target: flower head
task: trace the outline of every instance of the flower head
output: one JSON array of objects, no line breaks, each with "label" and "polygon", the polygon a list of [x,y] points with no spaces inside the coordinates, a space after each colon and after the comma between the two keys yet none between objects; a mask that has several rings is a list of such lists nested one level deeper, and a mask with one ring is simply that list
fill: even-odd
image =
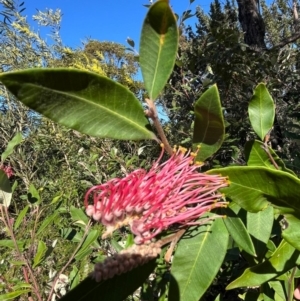
[{"label": "flower head", "polygon": [[4,171],[4,172],[7,176],[9,178],[13,175],[13,171],[11,167],[9,166],[0,165],[0,170]]},{"label": "flower head", "polygon": [[[95,186],[88,190],[85,199],[86,213],[107,227],[103,237],[105,237],[118,228],[125,225],[129,225],[133,234],[135,234],[135,244],[146,243],[173,224],[190,225],[198,224],[197,220],[204,214],[214,208],[223,207],[227,205],[222,196],[217,190],[220,188],[228,186],[228,180],[224,177],[217,175],[210,175],[198,172],[199,164],[194,163],[195,153],[188,151],[181,147],[175,149],[173,154],[166,162],[160,163],[161,159],[164,153],[163,148],[159,158],[153,165],[149,172],[142,169],[138,169],[121,179],[117,178],[111,180],[106,183]],[[92,194],[93,200],[93,205],[89,205],[89,199]]]}]

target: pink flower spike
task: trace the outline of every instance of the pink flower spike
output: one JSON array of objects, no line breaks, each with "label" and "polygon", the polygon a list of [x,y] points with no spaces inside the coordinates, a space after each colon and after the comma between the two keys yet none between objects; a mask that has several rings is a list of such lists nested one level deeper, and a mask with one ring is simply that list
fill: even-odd
[{"label": "pink flower spike", "polygon": [[[162,163],[160,162],[164,153],[164,147],[159,157],[148,172],[142,169],[138,169],[121,179],[117,178],[111,180],[104,184],[97,185],[88,190],[85,197],[85,205],[87,214],[100,222],[106,226],[106,231],[103,235],[104,238],[113,231],[118,228],[125,225],[129,225],[132,233],[136,235],[135,242],[139,244],[148,243],[157,235],[169,227],[175,224],[186,226],[206,223],[208,219],[203,219],[204,221],[199,222],[199,218],[204,216],[208,212],[215,208],[227,207],[227,203],[222,194],[217,190],[230,184],[227,178],[219,175],[209,175],[198,171],[199,164],[193,162],[196,154],[181,147],[174,148],[174,154],[166,161]],[[88,201],[91,197],[93,200],[93,205]]]}]

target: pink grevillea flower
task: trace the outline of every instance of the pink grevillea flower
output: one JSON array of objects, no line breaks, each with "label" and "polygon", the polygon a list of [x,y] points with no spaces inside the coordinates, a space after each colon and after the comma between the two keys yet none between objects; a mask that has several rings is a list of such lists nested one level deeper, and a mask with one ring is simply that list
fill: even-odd
[{"label": "pink grevillea flower", "polygon": [[[153,165],[149,172],[142,169],[138,169],[121,179],[117,178],[111,180],[104,184],[98,185],[89,189],[85,197],[86,214],[106,226],[106,231],[103,235],[103,238],[107,237],[113,231],[118,228],[125,225],[129,225],[132,232],[135,236],[135,244],[147,243],[157,235],[170,226],[175,224],[188,225],[200,224],[198,219],[213,208],[224,207],[228,204],[223,200],[223,196],[217,189],[228,186],[228,182],[227,178],[216,175],[210,175],[198,172],[199,164],[194,163],[195,153],[188,151],[180,146],[167,161],[163,163],[160,162],[164,153],[163,148],[159,158]],[[92,195],[93,201],[93,205],[89,205],[89,200]]]},{"label": "pink grevillea flower", "polygon": [[13,171],[11,167],[10,166],[6,166],[2,165],[0,166],[0,170],[3,170],[9,179],[13,174]]}]

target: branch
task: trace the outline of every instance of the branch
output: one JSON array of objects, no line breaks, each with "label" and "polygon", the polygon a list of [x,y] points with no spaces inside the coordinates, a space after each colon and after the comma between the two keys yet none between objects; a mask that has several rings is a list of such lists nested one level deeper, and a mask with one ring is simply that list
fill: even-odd
[{"label": "branch", "polygon": [[270,50],[275,48],[279,48],[284,46],[295,41],[300,38],[300,32],[298,32],[294,34],[289,37],[285,38],[280,42],[272,47]]}]

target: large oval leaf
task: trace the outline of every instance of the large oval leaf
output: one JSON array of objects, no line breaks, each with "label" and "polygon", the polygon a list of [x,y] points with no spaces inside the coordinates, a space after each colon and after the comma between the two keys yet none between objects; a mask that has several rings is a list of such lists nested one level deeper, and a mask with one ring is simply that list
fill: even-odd
[{"label": "large oval leaf", "polygon": [[30,108],[61,124],[78,131],[93,136],[106,137],[118,139],[130,139],[134,140],[145,139],[155,139],[155,135],[150,130],[150,126],[147,119],[144,114],[142,106],[134,95],[128,89],[106,77],[100,76],[89,72],[70,69],[31,69],[27,70],[0,74],[0,79],[5,86],[21,101]]},{"label": "large oval leaf", "polygon": [[200,145],[200,150],[197,155],[197,160],[203,161],[209,157],[213,154],[219,149],[223,142],[225,134],[225,128],[219,93],[216,85],[214,85],[206,91],[202,95],[196,102],[195,107],[195,118],[193,140],[193,144],[195,148]]},{"label": "large oval leaf", "polygon": [[218,169],[213,169],[207,172],[210,174],[219,174],[223,176],[228,176],[230,184],[229,187],[220,189],[223,193],[234,201],[241,207],[248,211],[253,212],[261,211],[267,207],[270,202],[280,215],[281,214],[289,213],[294,214],[300,214],[300,201],[299,196],[300,184],[300,180],[296,177],[288,173],[263,167],[240,167],[235,166]]},{"label": "large oval leaf", "polygon": [[156,265],[156,260],[152,260],[146,264],[138,267],[125,274],[118,275],[113,278],[97,283],[93,279],[89,277],[84,280],[72,290],[60,299],[60,301],[100,301],[123,301],[131,294],[140,287],[154,269]]},{"label": "large oval leaf", "polygon": [[251,124],[255,132],[260,138],[263,141],[266,135],[270,131],[272,127],[274,122],[275,112],[275,106],[273,100],[266,87],[264,83],[260,83],[256,88],[253,96],[249,104],[248,111]]},{"label": "large oval leaf", "polygon": [[[227,251],[229,235],[222,219],[218,219],[205,226],[201,226],[188,233],[190,237],[181,239],[176,250],[171,270],[172,275],[169,293],[169,300],[198,301],[205,292],[214,279],[219,270]],[[178,295],[178,288],[179,289],[180,299]]]},{"label": "large oval leaf", "polygon": [[226,289],[232,289],[240,287],[251,287],[258,286],[286,272],[296,266],[296,264],[299,264],[300,252],[294,248],[289,244],[283,240],[279,246],[271,257],[262,263],[250,268],[246,269],[242,275],[238,278],[229,284]]},{"label": "large oval leaf", "polygon": [[154,101],[166,84],[174,67],[178,45],[178,30],[175,17],[169,5],[169,1],[165,0],[159,0],[151,6],[145,19],[142,30],[140,44],[140,63],[145,86],[150,98]]}]

